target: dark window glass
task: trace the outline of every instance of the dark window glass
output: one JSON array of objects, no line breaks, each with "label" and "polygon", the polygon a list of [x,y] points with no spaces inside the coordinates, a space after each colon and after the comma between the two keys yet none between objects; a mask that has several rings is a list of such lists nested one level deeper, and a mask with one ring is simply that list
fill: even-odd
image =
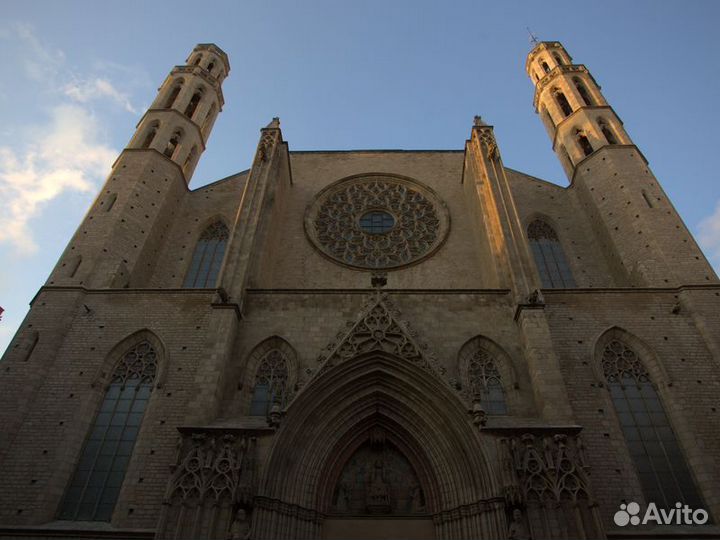
[{"label": "dark window glass", "polygon": [[480,347],[471,357],[468,364],[468,379],[471,394],[475,397],[479,397],[483,408],[487,414],[507,414],[507,409],[504,390],[502,385],[501,376],[497,368],[495,359],[489,352]]},{"label": "dark window glass", "polygon": [[546,222],[539,220],[535,220],[528,227],[528,236],[532,253],[541,279],[542,288],[574,288],[576,285],[557,235],[553,229]]},{"label": "dark window glass", "polygon": [[149,342],[145,341],[138,344],[125,354],[115,370],[89,437],[84,446],[74,475],[65,494],[59,515],[59,519],[94,521],[109,521],[117,499],[137,435],[139,424],[148,401],[157,368],[155,351]]},{"label": "dark window glass", "polygon": [[677,501],[697,509],[703,506],[689,470],[675,437],[656,390],[644,365],[636,353],[621,341],[613,340],[605,347],[602,360],[604,373],[609,391],[618,416],[628,449],[636,468],[647,503],[653,502],[664,508],[673,508]]},{"label": "dark window glass", "polygon": [[285,406],[288,371],[287,362],[282,352],[277,349],[272,349],[266,353],[260,362],[256,374],[250,411],[251,416],[264,416],[268,414],[272,405],[276,403],[281,407]]},{"label": "dark window glass", "polygon": [[372,211],[363,215],[360,219],[359,223],[362,230],[370,234],[382,234],[392,229],[395,224],[395,219],[390,213],[383,211]]},{"label": "dark window glass", "polygon": [[215,286],[223,259],[229,235],[227,227],[221,222],[215,222],[206,229],[200,237],[195,248],[189,269],[184,282],[184,287],[191,288],[211,288]]}]

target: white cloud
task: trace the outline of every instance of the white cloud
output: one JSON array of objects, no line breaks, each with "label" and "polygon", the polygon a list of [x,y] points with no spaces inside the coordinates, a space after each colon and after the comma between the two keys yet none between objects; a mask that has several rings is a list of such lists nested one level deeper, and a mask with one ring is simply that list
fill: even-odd
[{"label": "white cloud", "polygon": [[115,88],[109,80],[102,78],[94,78],[87,80],[77,80],[71,83],[66,84],[63,88],[63,93],[78,102],[85,103],[91,100],[105,98],[109,98],[121,106],[127,111],[136,115],[137,112],[130,102],[127,94],[121,92]]},{"label": "white cloud", "polygon": [[717,271],[720,272],[720,201],[718,201],[713,214],[701,221],[698,226],[699,233],[698,238],[700,244],[703,248]]},{"label": "white cloud", "polygon": [[75,105],[60,105],[52,109],[51,120],[44,126],[39,126],[36,131],[44,134],[21,150],[14,149],[8,146],[0,147],[0,242],[12,244],[19,253],[32,254],[38,249],[28,225],[31,219],[38,215],[46,203],[67,191],[90,192],[95,190],[97,181],[107,174],[117,152],[99,141],[97,120],[82,107]]},{"label": "white cloud", "polygon": [[2,38],[12,38],[13,34],[18,40],[22,51],[21,60],[26,73],[29,77],[37,81],[49,82],[48,79],[53,79],[58,73],[65,60],[65,54],[60,50],[54,50],[43,46],[35,35],[31,26],[26,24],[17,23],[12,26],[12,31],[6,36],[4,32]]}]

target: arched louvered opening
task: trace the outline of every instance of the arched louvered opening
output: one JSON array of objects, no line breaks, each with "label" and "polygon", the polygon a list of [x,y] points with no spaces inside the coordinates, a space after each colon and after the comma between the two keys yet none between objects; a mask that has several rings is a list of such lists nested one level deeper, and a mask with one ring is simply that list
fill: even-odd
[{"label": "arched louvered opening", "polygon": [[573,111],[565,95],[561,90],[555,89],[553,94],[558,105],[561,110],[565,116],[569,116]]},{"label": "arched louvered opening", "polygon": [[577,141],[579,146],[583,152],[586,157],[593,153],[594,149],[586,136],[582,132],[578,132],[576,136]]},{"label": "arched louvered opening", "polygon": [[168,142],[164,151],[164,155],[169,158],[172,159],[179,144],[182,137],[182,133],[180,130],[176,130],[168,141]]},{"label": "arched louvered opening", "polygon": [[199,104],[203,94],[202,90],[197,90],[193,95],[186,108],[184,113],[188,118],[192,118]]},{"label": "arched louvered opening", "polygon": [[575,77],[573,80],[575,86],[579,94],[584,102],[586,106],[594,106],[595,104],[587,89],[583,83],[579,78]]},{"label": "arched louvered opening", "polygon": [[174,85],[165,103],[164,108],[172,108],[182,88],[183,81],[180,81]]},{"label": "arched louvered opening", "polygon": [[156,121],[150,124],[144,139],[141,145],[141,149],[146,149],[150,147],[158,131],[160,123]]},{"label": "arched louvered opening", "polygon": [[184,287],[191,288],[210,288],[215,287],[224,256],[229,234],[227,226],[222,221],[217,221],[206,228],[201,235],[196,245],[188,272],[185,279]]},{"label": "arched louvered opening", "polygon": [[572,288],[576,285],[566,258],[558,237],[554,229],[544,221],[538,219],[529,224],[527,231],[531,249],[540,276],[542,288]]}]

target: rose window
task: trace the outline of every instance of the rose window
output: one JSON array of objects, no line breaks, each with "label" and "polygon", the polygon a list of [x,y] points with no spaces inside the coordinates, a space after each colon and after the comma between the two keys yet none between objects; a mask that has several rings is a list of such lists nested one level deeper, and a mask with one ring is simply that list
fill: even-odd
[{"label": "rose window", "polygon": [[306,212],[305,223],[306,232],[315,246],[326,256],[337,262],[354,267],[370,269],[392,268],[414,263],[431,254],[443,243],[448,231],[449,219],[446,207],[433,191],[412,180],[403,177],[378,174],[371,174],[351,177],[332,184],[321,192]]}]

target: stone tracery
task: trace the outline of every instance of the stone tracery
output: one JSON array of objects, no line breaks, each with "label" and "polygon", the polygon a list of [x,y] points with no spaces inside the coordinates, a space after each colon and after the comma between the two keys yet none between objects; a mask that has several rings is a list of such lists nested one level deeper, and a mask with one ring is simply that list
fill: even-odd
[{"label": "stone tracery", "polygon": [[[428,255],[440,246],[447,232],[448,216],[443,203],[428,189],[407,179],[386,175],[364,175],[347,179],[332,185],[321,193],[306,213],[306,231],[318,249],[327,256],[343,264],[363,268],[391,268],[413,263]],[[387,213],[393,224],[380,234],[369,232],[362,227],[360,221],[363,216],[373,211]]]}]

